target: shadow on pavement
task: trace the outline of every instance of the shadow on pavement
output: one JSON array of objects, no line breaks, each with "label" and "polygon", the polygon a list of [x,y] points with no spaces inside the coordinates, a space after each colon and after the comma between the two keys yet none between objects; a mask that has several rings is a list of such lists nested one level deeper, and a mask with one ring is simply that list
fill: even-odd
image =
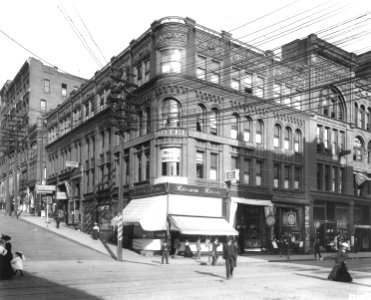
[{"label": "shadow on pavement", "polygon": [[225,277],[209,272],[195,271],[195,272],[200,274],[202,275],[206,275],[220,278],[225,279]]},{"label": "shadow on pavement", "polygon": [[108,246],[106,242],[104,240],[100,239],[99,239],[109,254],[113,259],[117,260],[117,257]]},{"label": "shadow on pavement", "polygon": [[54,300],[77,299],[89,299],[96,300],[103,299],[80,290],[66,286],[68,283],[65,285],[61,285],[51,281],[27,273],[22,277],[18,276],[8,280],[0,280],[0,299],[16,299],[29,300],[33,299],[38,300],[48,300],[52,299]]}]

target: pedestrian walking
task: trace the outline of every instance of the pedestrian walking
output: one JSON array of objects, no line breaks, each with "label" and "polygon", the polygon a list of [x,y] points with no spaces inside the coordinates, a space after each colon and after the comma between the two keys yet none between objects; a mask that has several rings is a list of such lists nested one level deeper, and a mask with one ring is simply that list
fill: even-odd
[{"label": "pedestrian walking", "polygon": [[24,275],[23,270],[23,261],[25,261],[25,257],[23,253],[19,251],[17,251],[16,250],[15,255],[11,262],[12,267],[14,271],[14,275],[15,275],[19,272],[22,277]]},{"label": "pedestrian walking", "polygon": [[[314,244],[314,256],[316,260],[317,260],[321,259],[320,246],[320,241],[317,237]],[[318,259],[317,257],[318,254]]]},{"label": "pedestrian walking", "polygon": [[180,240],[177,238],[175,238],[174,243],[174,251],[173,258],[177,258],[175,257],[179,254],[181,243],[180,245]]},{"label": "pedestrian walking", "polygon": [[223,257],[225,260],[226,274],[226,278],[227,280],[233,278],[233,273],[235,266],[236,268],[237,255],[236,248],[233,242],[233,238],[229,237],[227,242],[228,243],[224,244],[223,251]]},{"label": "pedestrian walking", "polygon": [[196,253],[195,257],[196,259],[200,259],[201,255],[201,240],[202,239],[198,238],[196,244]]},{"label": "pedestrian walking", "polygon": [[92,231],[92,236],[94,240],[97,240],[99,238],[99,234],[100,230],[98,224],[99,223],[94,223],[94,225]]},{"label": "pedestrian walking", "polygon": [[205,246],[207,250],[208,258],[208,262],[210,265],[211,250],[211,242],[209,238],[206,238],[205,241]]},{"label": "pedestrian walking", "polygon": [[348,271],[345,260],[347,258],[346,249],[348,245],[345,243],[340,243],[339,245],[339,249],[335,259],[335,264],[333,268],[328,276],[329,281],[330,280],[342,282],[351,282],[352,278]]},{"label": "pedestrian walking", "polygon": [[218,251],[219,250],[217,250],[220,245],[218,239],[219,238],[215,238],[213,243],[212,244],[212,249],[211,253],[212,257],[212,265],[215,266],[217,262],[219,256]]},{"label": "pedestrian walking", "polygon": [[165,260],[167,265],[168,263],[169,265],[169,244],[167,240],[167,238],[165,238],[162,244],[161,249],[161,262],[163,265]]}]

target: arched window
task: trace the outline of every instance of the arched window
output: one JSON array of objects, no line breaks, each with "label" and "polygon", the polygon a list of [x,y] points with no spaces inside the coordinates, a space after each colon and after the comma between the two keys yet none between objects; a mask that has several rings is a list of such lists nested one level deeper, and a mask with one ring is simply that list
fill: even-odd
[{"label": "arched window", "polygon": [[363,161],[364,143],[362,138],[357,136],[357,137],[354,138],[353,147],[354,151],[353,158],[354,161]]},{"label": "arched window", "polygon": [[180,106],[179,102],[175,100],[170,98],[171,99],[166,99],[163,101],[162,114],[162,118],[164,127],[179,127],[180,125]]},{"label": "arched window", "polygon": [[366,113],[365,108],[362,104],[360,107],[360,128],[365,129],[366,129]]},{"label": "arched window", "polygon": [[300,130],[296,130],[295,132],[294,141],[294,151],[296,152],[300,152],[302,151],[301,147],[302,149],[302,135]]},{"label": "arched window", "polygon": [[238,135],[238,128],[239,118],[237,114],[233,114],[231,120],[231,128],[230,135],[231,133],[231,138],[236,139],[237,139]]},{"label": "arched window", "polygon": [[344,120],[345,116],[345,108],[343,99],[340,92],[337,88],[333,87],[326,87],[319,92],[319,97],[318,102],[319,100],[318,112],[328,117],[335,119]]},{"label": "arched window", "polygon": [[281,146],[281,126],[277,124],[276,124],[274,128],[274,137],[273,144],[275,148],[280,148]]},{"label": "arched window", "polygon": [[250,142],[251,140],[251,128],[252,122],[250,118],[246,116],[245,121],[243,125],[244,127],[244,141],[246,142]]},{"label": "arched window", "polygon": [[219,120],[218,121],[219,116],[219,113],[217,109],[215,108],[214,107],[211,111],[210,116],[210,134],[217,135],[218,135],[218,126]]},{"label": "arched window", "polygon": [[371,124],[371,108],[369,108],[367,109],[366,118],[366,129],[367,131],[371,131],[370,122]]},{"label": "arched window", "polygon": [[292,149],[292,131],[290,127],[286,127],[285,129],[284,140],[284,148],[285,150],[289,150]]},{"label": "arched window", "polygon": [[196,130],[199,132],[205,132],[205,124],[206,114],[205,116],[206,111],[205,107],[203,105],[199,105],[197,106],[196,115]]},{"label": "arched window", "polygon": [[256,144],[262,144],[263,142],[263,133],[264,125],[262,120],[258,120],[256,124],[256,135],[255,140],[256,138]]}]

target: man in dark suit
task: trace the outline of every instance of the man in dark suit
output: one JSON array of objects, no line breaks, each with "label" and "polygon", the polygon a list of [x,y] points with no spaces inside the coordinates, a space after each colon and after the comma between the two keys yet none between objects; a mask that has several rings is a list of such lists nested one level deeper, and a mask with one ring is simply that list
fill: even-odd
[{"label": "man in dark suit", "polygon": [[233,271],[235,266],[236,268],[237,253],[235,245],[234,245],[232,237],[229,237],[227,242],[228,243],[224,244],[223,251],[223,258],[225,259],[226,273],[226,278],[229,279],[233,277]]}]

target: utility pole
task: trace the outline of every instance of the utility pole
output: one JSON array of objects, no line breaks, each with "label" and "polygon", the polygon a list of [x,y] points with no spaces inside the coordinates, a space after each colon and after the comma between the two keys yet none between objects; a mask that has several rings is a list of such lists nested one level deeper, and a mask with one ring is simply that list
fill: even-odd
[{"label": "utility pole", "polygon": [[117,237],[117,260],[122,261],[123,226],[123,210],[124,206],[123,195],[123,182],[124,176],[123,172],[124,138],[124,134],[131,129],[131,113],[134,105],[132,100],[133,96],[129,90],[138,87],[123,79],[124,68],[116,69],[112,67],[112,73],[110,77],[113,82],[107,102],[111,109],[112,125],[117,128],[116,134],[118,134],[120,138],[119,164],[119,177],[118,198],[118,202],[117,206],[118,210]]},{"label": "utility pole", "polygon": [[[18,169],[20,165],[19,160],[19,150],[21,143],[25,137],[26,133],[25,130],[24,117],[16,115],[4,115],[4,121],[2,124],[0,139],[2,153],[3,151],[7,157],[7,166],[6,164],[7,172],[7,182],[6,201],[10,202],[9,183],[9,159],[12,153],[14,154],[13,169],[13,187],[14,185],[13,197],[14,205],[13,209],[16,216],[18,219],[18,213],[17,215],[18,207]],[[12,208],[11,202],[7,206],[8,208],[10,205],[10,211]]]}]

